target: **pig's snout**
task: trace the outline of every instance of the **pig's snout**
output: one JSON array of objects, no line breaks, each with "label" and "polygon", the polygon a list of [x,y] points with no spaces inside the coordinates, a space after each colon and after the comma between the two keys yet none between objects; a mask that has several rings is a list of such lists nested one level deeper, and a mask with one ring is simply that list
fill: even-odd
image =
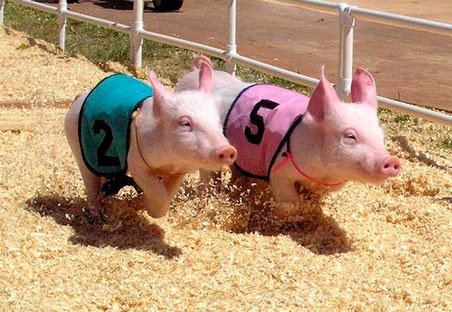
[{"label": "pig's snout", "polygon": [[232,165],[236,159],[237,155],[237,150],[232,146],[227,146],[220,149],[214,154],[214,161],[222,165]]},{"label": "pig's snout", "polygon": [[397,176],[400,170],[401,164],[399,159],[395,156],[390,156],[385,159],[380,169],[382,174],[389,177],[393,177]]}]

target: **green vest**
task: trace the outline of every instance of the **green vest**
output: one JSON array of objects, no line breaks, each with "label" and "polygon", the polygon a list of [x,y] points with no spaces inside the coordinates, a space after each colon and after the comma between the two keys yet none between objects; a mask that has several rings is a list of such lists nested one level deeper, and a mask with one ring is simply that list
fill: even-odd
[{"label": "green vest", "polygon": [[82,106],[79,118],[79,138],[82,155],[86,165],[92,172],[98,176],[110,177],[123,174],[127,171],[127,156],[129,145],[129,132],[132,114],[144,100],[152,96],[153,92],[152,88],[146,84],[132,77],[122,74],[115,74],[101,81],[89,94],[86,98]]}]

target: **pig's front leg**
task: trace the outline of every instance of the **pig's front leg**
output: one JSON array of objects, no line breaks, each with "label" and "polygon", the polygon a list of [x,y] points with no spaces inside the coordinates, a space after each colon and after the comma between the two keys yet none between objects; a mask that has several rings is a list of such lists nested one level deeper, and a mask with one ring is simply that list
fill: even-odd
[{"label": "pig's front leg", "polygon": [[133,122],[131,128],[129,153],[127,158],[128,164],[128,169],[134,180],[143,192],[143,196],[139,200],[139,208],[147,211],[153,217],[158,218],[166,215],[170,204],[175,195],[176,194],[184,176],[183,174],[178,174],[172,175],[162,178],[151,172],[152,169],[145,163],[138,147],[136,137],[136,129]]},{"label": "pig's front leg", "polygon": [[274,213],[276,217],[280,218],[284,218],[293,215],[297,213],[300,207],[299,194],[296,187],[296,181],[286,175],[278,173],[270,175],[270,182],[274,197],[276,201],[276,205],[274,209]]},{"label": "pig's front leg", "polygon": [[133,164],[130,169],[130,170],[135,181],[143,191],[143,197],[139,199],[139,205],[140,209],[146,210],[152,217],[157,218],[163,217],[167,214],[170,204],[176,194],[181,183],[185,175],[177,175],[161,178],[151,173],[147,170],[143,168],[133,168]]}]

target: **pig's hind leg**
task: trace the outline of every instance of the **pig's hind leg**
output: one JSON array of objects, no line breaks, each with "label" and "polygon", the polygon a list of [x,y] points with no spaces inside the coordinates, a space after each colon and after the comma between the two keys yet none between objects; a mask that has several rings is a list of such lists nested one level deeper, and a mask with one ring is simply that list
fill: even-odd
[{"label": "pig's hind leg", "polygon": [[77,141],[73,142],[68,138],[69,144],[77,162],[84,184],[87,197],[88,205],[88,213],[93,217],[100,217],[100,209],[103,203],[101,191],[101,178],[92,173],[86,166],[83,160],[79,146],[78,139],[77,137]]},{"label": "pig's hind leg", "polygon": [[75,157],[84,183],[87,196],[88,206],[88,213],[92,216],[99,216],[99,209],[102,203],[101,186],[101,179],[92,173],[86,166],[83,160],[80,148],[78,132],[78,125],[80,109],[87,94],[81,94],[76,97],[71,107],[66,116],[64,125],[66,137],[69,145]]},{"label": "pig's hind leg", "polygon": [[95,175],[83,164],[79,164],[79,167],[81,174],[85,187],[85,191],[87,196],[88,206],[88,213],[86,216],[88,219],[92,217],[98,218],[102,217],[101,208],[103,204],[103,197],[101,191],[101,178]]}]

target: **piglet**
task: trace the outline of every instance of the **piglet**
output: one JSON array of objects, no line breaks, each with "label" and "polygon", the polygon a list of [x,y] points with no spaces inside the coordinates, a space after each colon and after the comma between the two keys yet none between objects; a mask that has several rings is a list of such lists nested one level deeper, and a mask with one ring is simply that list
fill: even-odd
[{"label": "piglet", "polygon": [[149,76],[153,88],[131,77],[119,74],[106,78],[90,92],[77,96],[65,118],[65,132],[69,144],[78,164],[86,188],[89,210],[92,215],[99,216],[99,209],[104,196],[115,194],[122,186],[135,183],[144,194],[139,199],[139,209],[145,209],[152,217],[163,217],[167,212],[170,204],[185,174],[199,169],[214,170],[233,163],[236,157],[236,149],[230,145],[222,132],[220,118],[212,91],[212,67],[202,64],[199,71],[198,88],[177,93],[167,90],[152,71]]},{"label": "piglet", "polygon": [[[322,192],[340,189],[347,181],[357,181],[367,183],[379,183],[390,177],[396,177],[401,167],[398,157],[389,154],[384,145],[384,137],[377,115],[376,83],[370,73],[359,67],[354,74],[351,89],[351,103],[341,102],[331,84],[326,78],[322,67],[320,81],[310,97],[272,85],[246,83],[224,72],[214,71],[214,92],[220,99],[219,108],[224,127],[224,133],[232,145],[237,149],[238,155],[233,168],[233,183],[248,185],[256,179],[268,181],[277,204],[274,210],[276,215],[281,217],[293,214],[299,207],[299,187],[312,192]],[[197,88],[198,65],[204,63],[212,67],[210,60],[202,56],[193,61],[194,70],[181,79],[175,90],[187,90]]]}]

